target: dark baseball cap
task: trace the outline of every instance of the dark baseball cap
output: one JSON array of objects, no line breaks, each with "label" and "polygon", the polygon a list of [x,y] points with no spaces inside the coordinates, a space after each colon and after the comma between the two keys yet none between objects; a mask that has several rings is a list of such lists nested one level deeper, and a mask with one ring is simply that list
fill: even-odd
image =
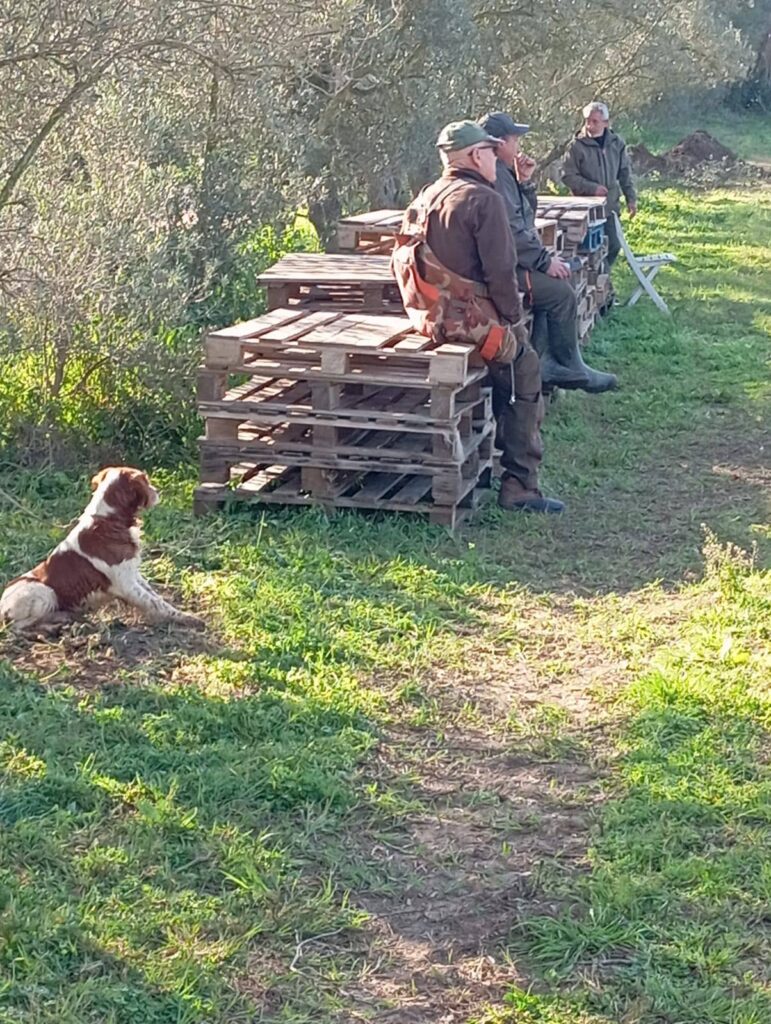
[{"label": "dark baseball cap", "polygon": [[523,135],[529,131],[529,125],[515,122],[509,114],[501,111],[486,114],[480,118],[478,123],[485,132],[499,139],[514,135]]},{"label": "dark baseball cap", "polygon": [[447,152],[457,151],[473,146],[482,146],[497,147],[502,139],[488,134],[478,123],[469,120],[448,123],[441,131],[436,143],[437,147]]}]

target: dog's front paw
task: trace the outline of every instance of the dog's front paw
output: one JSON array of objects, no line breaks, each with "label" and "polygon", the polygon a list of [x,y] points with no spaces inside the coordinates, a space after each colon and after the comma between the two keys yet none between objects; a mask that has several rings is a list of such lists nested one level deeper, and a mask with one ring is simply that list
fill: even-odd
[{"label": "dog's front paw", "polygon": [[180,625],[187,628],[204,630],[206,624],[204,620],[194,615],[188,613],[184,613],[175,621]]}]

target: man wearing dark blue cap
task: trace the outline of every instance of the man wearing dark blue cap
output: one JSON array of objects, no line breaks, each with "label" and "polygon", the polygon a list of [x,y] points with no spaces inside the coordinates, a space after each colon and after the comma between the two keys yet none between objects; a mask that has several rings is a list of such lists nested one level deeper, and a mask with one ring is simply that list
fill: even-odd
[{"label": "man wearing dark blue cap", "polygon": [[496,188],[503,198],[517,251],[517,273],[520,286],[528,296],[537,322],[541,313],[546,319],[546,350],[540,355],[543,386],[584,390],[595,394],[617,387],[617,379],[613,374],[596,371],[584,362],[580,351],[577,326],[577,303],[568,265],[545,249],[535,228],[537,201],[536,189],[532,179],[536,163],[520,151],[520,140],[529,129],[528,125],[515,122],[509,114],[500,111],[485,115],[478,123],[489,135],[501,139],[497,152]]}]

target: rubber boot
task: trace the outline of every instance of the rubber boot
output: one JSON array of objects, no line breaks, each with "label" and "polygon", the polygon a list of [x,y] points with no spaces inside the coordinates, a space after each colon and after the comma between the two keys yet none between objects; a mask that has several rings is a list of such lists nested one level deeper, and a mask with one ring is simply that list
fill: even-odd
[{"label": "rubber boot", "polygon": [[541,373],[543,385],[547,387],[560,387],[566,389],[580,389],[592,393],[599,393],[617,388],[617,378],[613,374],[597,371],[587,365],[582,358],[578,342],[575,320],[568,321],[562,320],[552,320],[549,326],[548,347],[541,358]]}]

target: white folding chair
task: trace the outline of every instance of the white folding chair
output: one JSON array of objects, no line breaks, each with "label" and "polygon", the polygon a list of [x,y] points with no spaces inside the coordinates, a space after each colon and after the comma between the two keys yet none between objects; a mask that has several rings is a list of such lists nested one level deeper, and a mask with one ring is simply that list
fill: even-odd
[{"label": "white folding chair", "polygon": [[628,307],[635,305],[642,296],[645,291],[663,314],[670,315],[668,306],[658,293],[652,283],[660,269],[678,261],[672,253],[663,253],[647,255],[635,255],[625,237],[618,214],[613,211],[619,240],[626,259],[640,284],[627,302]]}]

